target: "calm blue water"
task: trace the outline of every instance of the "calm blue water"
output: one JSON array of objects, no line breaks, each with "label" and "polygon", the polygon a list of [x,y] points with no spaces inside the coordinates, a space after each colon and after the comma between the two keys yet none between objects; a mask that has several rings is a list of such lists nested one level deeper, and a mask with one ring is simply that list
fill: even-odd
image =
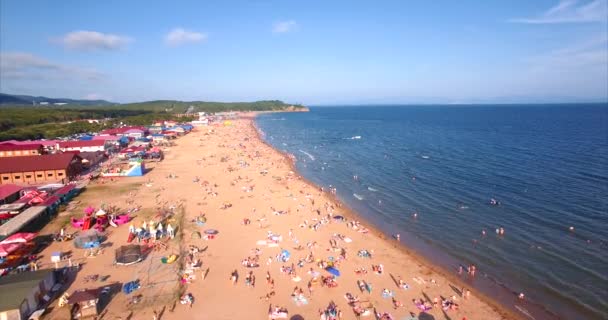
[{"label": "calm blue water", "polygon": [[[564,318],[577,319],[606,319],[608,314],[608,119],[608,107],[595,105],[566,105],[521,106],[488,106],[318,107],[307,113],[264,114],[257,119],[257,125],[271,145],[297,156],[297,168],[303,176],[320,185],[336,187],[340,198],[349,206],[387,232],[401,232],[428,243],[451,258],[450,266],[476,264],[479,271],[516,292],[525,291],[526,297]],[[504,237],[496,236],[495,229],[503,226],[506,232]],[[489,206],[490,198],[500,200],[501,206]],[[575,226],[575,232],[569,232],[569,226]],[[418,211],[418,219],[411,217]]]}]

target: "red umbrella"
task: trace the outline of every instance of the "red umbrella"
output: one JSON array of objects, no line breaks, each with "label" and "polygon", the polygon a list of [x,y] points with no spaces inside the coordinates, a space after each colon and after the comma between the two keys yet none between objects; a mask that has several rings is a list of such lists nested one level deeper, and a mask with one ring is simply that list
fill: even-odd
[{"label": "red umbrella", "polygon": [[0,242],[0,245],[8,244],[21,243],[26,243],[32,240],[36,237],[36,233],[16,233],[6,238]]},{"label": "red umbrella", "polygon": [[12,253],[16,251],[20,248],[22,244],[16,243],[10,243],[8,244],[0,244],[0,257],[5,257]]}]

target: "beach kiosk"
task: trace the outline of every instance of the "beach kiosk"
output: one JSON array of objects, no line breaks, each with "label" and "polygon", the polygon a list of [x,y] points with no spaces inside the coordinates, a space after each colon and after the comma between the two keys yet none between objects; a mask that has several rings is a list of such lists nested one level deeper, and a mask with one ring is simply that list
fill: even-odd
[{"label": "beach kiosk", "polygon": [[74,292],[68,299],[68,304],[70,308],[71,319],[76,319],[93,318],[98,316],[98,305],[100,289],[86,289]]}]

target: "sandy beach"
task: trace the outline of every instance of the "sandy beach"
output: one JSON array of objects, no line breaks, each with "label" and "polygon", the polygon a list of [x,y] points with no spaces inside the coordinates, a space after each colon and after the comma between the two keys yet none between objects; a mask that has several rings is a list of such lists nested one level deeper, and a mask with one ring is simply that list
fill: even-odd
[{"label": "sandy beach", "polygon": [[[105,285],[84,280],[88,274],[110,275],[106,283],[141,280],[143,302],[136,306],[128,304],[128,297],[121,293],[111,300],[103,314],[103,319],[153,319],[155,311],[160,319],[269,319],[269,305],[284,307],[289,311],[286,319],[317,319],[333,300],[344,319],[356,319],[356,314],[345,297],[347,293],[360,302],[351,304],[372,314],[363,318],[374,319],[374,314],[390,313],[394,319],[410,319],[410,313],[420,319],[516,319],[514,315],[474,292],[450,275],[445,274],[399,246],[396,240],[381,234],[345,208],[327,191],[323,191],[303,179],[295,172],[290,158],[271,148],[260,139],[253,124],[254,114],[249,114],[229,125],[202,127],[181,138],[167,151],[164,161],[150,166],[151,171],[143,177],[132,178],[92,185],[76,199],[82,206],[73,210],[74,215],[86,205],[100,206],[102,202],[124,208],[141,207],[132,223],[138,226],[147,220],[153,220],[158,212],[171,207],[177,214],[168,221],[175,225],[183,223],[180,234],[166,244],[169,248],[151,252],[143,262],[130,266],[113,266],[114,249],[127,242],[128,226],[110,229],[104,253],[92,259],[87,259],[68,291]],[[187,250],[192,245],[200,249],[197,256],[202,262],[188,285],[178,283]],[[42,255],[55,251],[72,251],[75,262],[82,252],[66,242],[52,244]],[[192,306],[170,303],[180,293],[191,293],[194,298]],[[335,288],[322,285],[324,278],[331,275],[325,268],[332,265],[341,274],[333,280],[324,280]],[[162,264],[159,259],[172,253],[179,254],[178,263]],[[219,231],[213,239],[199,239],[196,232],[203,234],[208,228]],[[61,319],[66,315],[55,308],[48,319]],[[203,213],[207,219],[203,226],[191,222]],[[412,301],[422,300],[431,309],[424,311]],[[57,231],[57,223],[48,226],[44,231]],[[289,252],[288,260],[281,256],[282,249]],[[239,276],[233,284],[232,275],[235,269]]]}]

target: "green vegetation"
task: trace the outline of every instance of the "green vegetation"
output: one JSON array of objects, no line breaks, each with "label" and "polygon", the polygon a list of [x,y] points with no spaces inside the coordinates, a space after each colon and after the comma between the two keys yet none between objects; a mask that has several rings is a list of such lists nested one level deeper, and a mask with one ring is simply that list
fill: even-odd
[{"label": "green vegetation", "polygon": [[[195,119],[196,112],[207,112],[211,113],[229,111],[276,111],[285,110],[291,107],[298,109],[303,107],[299,105],[289,105],[277,100],[260,101],[247,103],[243,102],[226,103],[218,102],[204,102],[200,101],[188,102],[169,100],[160,100],[147,102],[99,106],[66,104],[61,106],[19,105],[0,104],[0,141],[8,140],[49,139],[68,136],[80,133],[97,132],[120,124],[137,125],[149,125],[156,120],[165,120],[188,121]],[[193,113],[192,117],[178,117],[177,114],[183,114],[188,112]],[[97,119],[101,123],[89,123],[83,119]]]},{"label": "green vegetation", "polygon": [[[15,139],[16,140],[52,139],[80,133],[98,132],[104,129],[113,127],[120,123],[131,125],[149,125],[155,120],[165,120],[188,121],[192,118],[184,117],[179,118],[172,114],[161,112],[155,112],[140,110],[86,110],[43,108],[0,108],[0,141]],[[101,123],[89,123],[82,119],[98,119]]]},{"label": "green vegetation", "polygon": [[[143,102],[100,106],[69,104],[63,105],[59,107],[55,106],[44,106],[0,104],[0,111],[4,108],[23,108],[49,110],[78,110],[83,111],[87,110],[96,112],[113,110],[128,111],[147,111],[151,112],[186,113],[192,105],[191,112],[208,112],[239,111],[269,111],[273,110],[277,111],[285,109],[293,105],[277,100],[270,100],[251,102],[210,102],[196,101],[188,102],[172,100],[158,100]],[[293,107],[300,108],[304,108],[297,104]]]},{"label": "green vegetation", "polygon": [[24,126],[42,124],[47,124],[57,122],[62,122],[75,121],[85,119],[99,119],[135,116],[152,112],[148,112],[129,110],[86,110],[47,108],[33,108],[20,107],[16,108],[0,108],[0,131],[10,130],[10,129]]},{"label": "green vegetation", "polygon": [[220,102],[204,102],[200,101],[186,102],[170,100],[160,100],[147,102],[124,104],[120,105],[120,109],[131,110],[146,110],[158,112],[163,111],[174,113],[185,113],[191,105],[194,107],[192,112],[208,112],[239,111],[258,111],[281,110],[285,109],[290,106],[281,101],[275,100],[248,102],[230,102],[226,103]]}]

